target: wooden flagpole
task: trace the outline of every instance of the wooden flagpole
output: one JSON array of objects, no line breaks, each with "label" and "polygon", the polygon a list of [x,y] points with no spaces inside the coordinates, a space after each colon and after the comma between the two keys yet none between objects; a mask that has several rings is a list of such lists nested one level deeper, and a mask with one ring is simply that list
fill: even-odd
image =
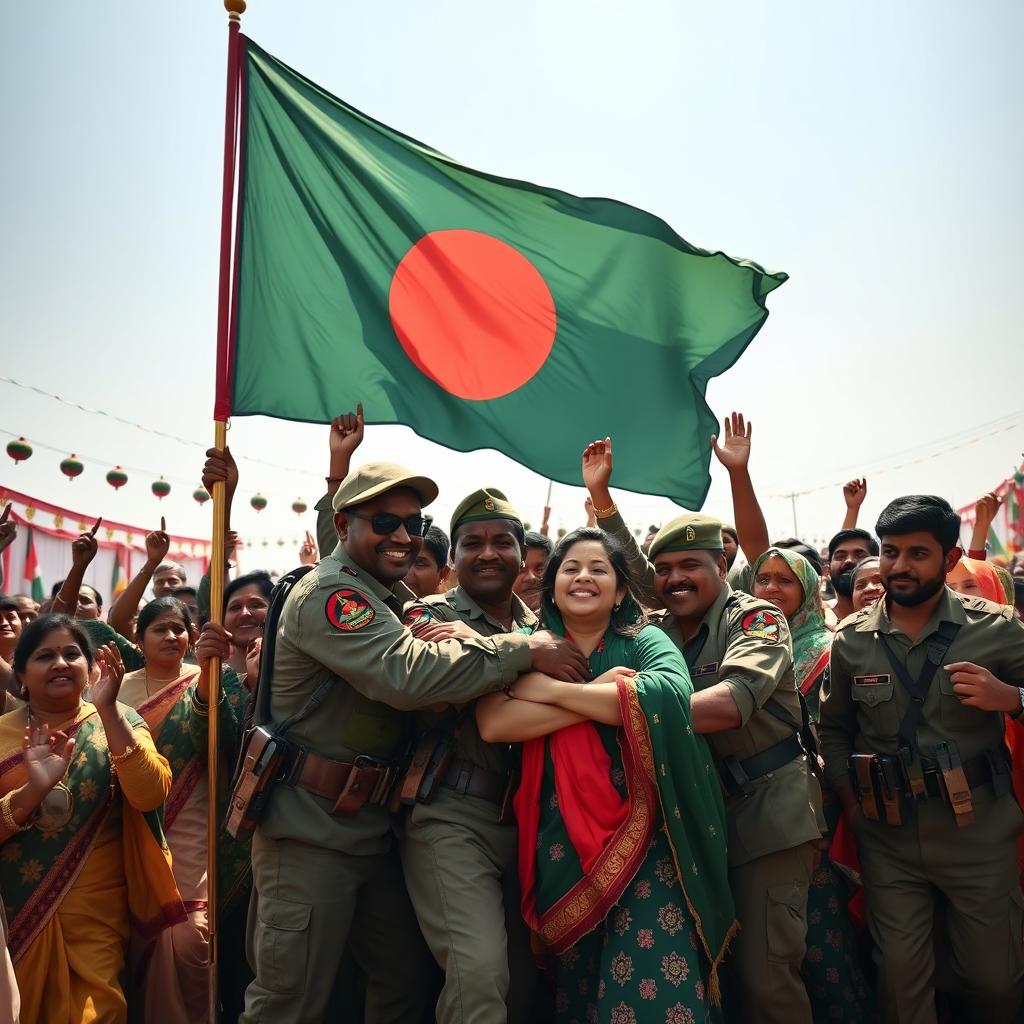
[{"label": "wooden flagpole", "polygon": [[[222,451],[227,445],[227,419],[230,412],[230,389],[233,312],[232,293],[235,183],[239,136],[241,92],[241,57],[240,18],[246,7],[245,0],[223,0],[228,16],[228,49],[218,306],[216,375],[215,429],[214,446]],[[210,662],[208,735],[208,818],[207,829],[208,859],[208,924],[209,930],[208,985],[209,1024],[219,1022],[218,959],[217,844],[219,833],[218,785],[220,761],[219,752],[220,658]],[[210,573],[210,622],[222,625],[225,576],[225,531],[227,516],[224,481],[216,481],[212,493],[213,516]]]}]

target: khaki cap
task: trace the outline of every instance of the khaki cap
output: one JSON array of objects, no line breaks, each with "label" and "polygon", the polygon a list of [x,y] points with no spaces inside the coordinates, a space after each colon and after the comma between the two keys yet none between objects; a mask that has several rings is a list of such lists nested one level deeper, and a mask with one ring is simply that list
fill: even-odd
[{"label": "khaki cap", "polygon": [[723,551],[722,522],[716,518],[698,513],[685,513],[669,522],[659,530],[650,547],[649,556],[652,560],[658,553],[691,550]]},{"label": "khaki cap", "polygon": [[408,487],[418,493],[422,506],[427,506],[437,498],[439,489],[432,479],[414,473],[405,467],[391,462],[371,462],[363,465],[350,472],[341,483],[333,498],[332,507],[335,512],[358,505],[397,487]]},{"label": "khaki cap", "polygon": [[495,488],[480,488],[464,498],[458,505],[453,513],[450,525],[450,531],[453,536],[457,527],[465,522],[501,519],[508,520],[523,526],[522,520],[503,492]]}]

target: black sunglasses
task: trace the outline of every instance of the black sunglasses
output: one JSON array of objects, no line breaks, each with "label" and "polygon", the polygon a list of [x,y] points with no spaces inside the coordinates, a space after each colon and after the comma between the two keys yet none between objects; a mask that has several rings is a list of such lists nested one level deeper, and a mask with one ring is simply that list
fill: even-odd
[{"label": "black sunglasses", "polygon": [[428,530],[433,520],[431,516],[418,514],[404,518],[392,513],[380,513],[369,515],[348,509],[344,514],[369,521],[375,534],[387,536],[395,532],[400,526],[404,526],[407,533],[411,536],[422,537]]}]

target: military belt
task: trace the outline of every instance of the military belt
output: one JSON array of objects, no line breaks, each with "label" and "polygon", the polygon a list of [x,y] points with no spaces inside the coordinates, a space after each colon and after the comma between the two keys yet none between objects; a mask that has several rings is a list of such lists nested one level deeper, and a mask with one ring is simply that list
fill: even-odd
[{"label": "military belt", "polygon": [[449,764],[440,784],[443,788],[452,790],[458,794],[471,796],[495,803],[501,803],[508,784],[509,773],[498,773],[485,769],[471,761],[466,759],[454,760]]},{"label": "military belt", "polygon": [[805,754],[799,735],[794,734],[747,759],[740,760],[733,756],[722,758],[719,770],[724,788],[729,795],[742,794],[747,797],[753,794],[753,781],[781,768]]},{"label": "military belt", "polygon": [[[962,768],[968,785],[972,790],[993,782],[993,769],[990,757],[986,754],[981,754],[962,763]],[[925,786],[929,796],[948,799],[942,784],[942,770],[938,762],[922,757],[922,764]]]},{"label": "military belt", "polygon": [[392,784],[397,777],[399,768],[397,764],[362,755],[353,762],[342,762],[319,755],[314,752],[295,747],[291,765],[284,777],[284,781],[289,785],[301,788],[324,799],[336,801],[345,789],[353,772],[357,770],[364,773],[364,785],[368,786],[369,792],[365,802],[380,805],[387,803]]}]

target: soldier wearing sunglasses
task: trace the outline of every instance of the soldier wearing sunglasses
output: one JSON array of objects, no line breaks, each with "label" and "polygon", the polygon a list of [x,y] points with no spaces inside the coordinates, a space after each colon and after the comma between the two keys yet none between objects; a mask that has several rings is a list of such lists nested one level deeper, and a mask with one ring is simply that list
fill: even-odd
[{"label": "soldier wearing sunglasses", "polygon": [[275,727],[298,715],[286,734],[292,753],[253,837],[254,904],[250,912],[250,956],[257,974],[246,995],[245,1024],[322,1019],[346,945],[367,977],[367,1003],[377,1021],[419,1021],[427,997],[430,962],[402,879],[389,809],[399,766],[411,735],[414,710],[438,703],[459,704],[509,685],[531,667],[554,673],[567,659],[565,642],[546,634],[513,633],[429,642],[417,639],[398,619],[413,594],[401,582],[416,557],[429,521],[421,510],[438,496],[435,482],[392,463],[378,462],[358,467],[342,481],[332,499],[338,543],[291,591],[280,614],[273,662],[271,716]]}]

